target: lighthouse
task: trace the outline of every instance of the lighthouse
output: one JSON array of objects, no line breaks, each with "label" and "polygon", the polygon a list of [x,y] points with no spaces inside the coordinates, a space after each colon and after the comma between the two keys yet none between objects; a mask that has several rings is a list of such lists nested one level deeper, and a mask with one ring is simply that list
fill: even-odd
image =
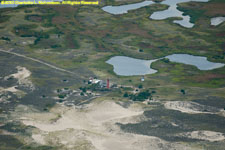
[{"label": "lighthouse", "polygon": [[109,79],[107,79],[107,89],[111,88],[110,87],[109,83]]}]

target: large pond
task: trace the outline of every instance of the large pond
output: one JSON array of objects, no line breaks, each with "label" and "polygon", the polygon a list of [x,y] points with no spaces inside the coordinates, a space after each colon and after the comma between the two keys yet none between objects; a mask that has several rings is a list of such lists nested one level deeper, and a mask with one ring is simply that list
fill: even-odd
[{"label": "large pond", "polygon": [[106,62],[114,66],[114,72],[118,75],[126,76],[139,75],[152,74],[157,72],[158,71],[151,68],[150,67],[152,62],[157,61],[155,60],[147,60],[135,59],[130,57],[122,56],[114,56]]},{"label": "large pond", "polygon": [[211,21],[211,25],[216,26],[224,22],[225,21],[225,17],[214,17],[216,18],[212,18]]},{"label": "large pond", "polygon": [[[177,8],[177,4],[180,3],[192,1],[201,2],[207,2],[210,0],[165,0],[160,4],[165,4],[169,6],[169,7],[167,10],[154,12],[150,17],[151,19],[156,20],[161,20],[166,19],[172,17],[179,17],[182,19],[178,20],[174,20],[173,22],[187,28],[191,28],[195,25],[194,24],[190,22],[190,16],[186,15],[183,15],[183,12],[178,10]],[[105,11],[111,14],[112,14],[116,15],[126,13],[130,10],[138,9],[139,8],[153,4],[155,3],[151,1],[145,1],[141,2],[127,5],[113,6],[106,6],[102,8]]]},{"label": "large pond", "polygon": [[[130,57],[122,56],[115,56],[106,61],[106,63],[113,65],[114,71],[117,75],[126,76],[140,75],[153,74],[157,72],[158,71],[151,68],[151,63],[156,61],[159,59],[151,60],[147,60],[135,59]],[[206,57],[189,55],[190,54],[174,54],[164,57],[167,58],[172,62],[174,62],[186,64],[195,66],[200,70],[210,70],[218,68],[223,67],[225,64],[220,63],[216,63],[208,61]]]},{"label": "large pond", "polygon": [[144,1],[142,2],[141,2],[133,4],[124,5],[118,6],[106,6],[102,8],[103,10],[111,14],[115,14],[115,15],[119,14],[123,14],[128,12],[129,10],[133,10],[143,7],[153,4],[155,3],[151,1]]}]

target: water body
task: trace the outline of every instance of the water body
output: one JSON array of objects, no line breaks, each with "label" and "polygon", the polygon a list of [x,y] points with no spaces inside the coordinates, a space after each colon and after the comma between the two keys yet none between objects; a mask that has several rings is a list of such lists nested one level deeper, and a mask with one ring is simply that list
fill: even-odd
[{"label": "water body", "polygon": [[[170,7],[166,10],[154,12],[150,17],[151,19],[156,20],[163,20],[172,17],[179,17],[182,19],[180,20],[174,20],[173,22],[187,28],[191,28],[195,25],[194,24],[190,22],[190,16],[186,15],[185,17],[183,14],[184,12],[178,10],[177,8],[177,4],[180,3],[188,2],[192,1],[199,2],[207,2],[210,0],[165,0],[160,4],[165,4],[169,6]],[[102,8],[105,11],[111,14],[117,15],[120,14],[128,13],[129,10],[133,10],[146,6],[153,4],[155,3],[151,1],[145,1],[141,2],[132,4],[117,6],[106,6]]]},{"label": "water body", "polygon": [[120,14],[128,13],[129,10],[133,10],[143,7],[153,4],[155,3],[151,1],[144,1],[142,2],[141,2],[133,4],[124,5],[116,6],[106,6],[102,8],[103,10],[111,14],[117,15]]},{"label": "water body", "polygon": [[152,74],[157,72],[158,71],[151,68],[150,67],[152,62],[157,61],[155,60],[145,60],[137,59],[129,57],[123,56],[115,56],[108,60],[107,63],[113,65],[114,67],[114,72],[118,75],[125,76],[142,75],[148,74]]},{"label": "water body", "polygon": [[169,7],[167,10],[154,12],[150,17],[152,19],[157,20],[161,20],[166,19],[172,17],[180,17],[183,19],[181,20],[174,20],[173,22],[187,28],[191,28],[195,25],[194,24],[190,22],[190,16],[185,16],[184,17],[183,12],[182,12],[177,9],[177,4],[180,3],[193,1],[198,2],[207,2],[210,0],[166,0],[161,3],[161,4],[165,4],[170,6]]},{"label": "water body", "polygon": [[164,57],[167,58],[172,62],[174,62],[186,64],[195,66],[200,70],[210,70],[218,68],[223,67],[225,64],[220,63],[216,63],[208,61],[206,57],[199,56],[195,56],[187,54],[175,54],[171,55]]},{"label": "water body", "polygon": [[211,21],[211,25],[216,26],[224,22],[225,21],[225,17],[214,17],[216,18],[212,18]]},{"label": "water body", "polygon": [[[117,75],[126,76],[140,75],[153,74],[157,72],[158,71],[151,68],[151,63],[156,61],[160,59],[150,60],[145,60],[137,59],[129,57],[123,56],[115,56],[111,58],[105,62],[114,66],[114,71]],[[162,58],[167,58],[172,62],[174,62],[186,64],[195,66],[200,70],[210,70],[218,68],[223,67],[225,64],[219,63],[215,63],[208,61],[206,57],[189,55],[190,54],[172,54]]]}]

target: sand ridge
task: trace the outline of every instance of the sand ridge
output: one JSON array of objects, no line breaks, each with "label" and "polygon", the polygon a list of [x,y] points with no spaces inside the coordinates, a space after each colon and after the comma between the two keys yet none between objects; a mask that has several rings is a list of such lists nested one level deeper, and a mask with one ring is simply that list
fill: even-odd
[{"label": "sand ridge", "polygon": [[196,114],[200,113],[211,114],[215,114],[219,113],[223,111],[222,109],[218,109],[214,107],[207,106],[198,104],[198,103],[186,101],[169,101],[165,103],[164,106],[167,109],[177,110],[184,113]]},{"label": "sand ridge", "polygon": [[189,132],[180,134],[180,136],[191,138],[193,139],[204,140],[211,141],[209,142],[221,141],[225,140],[225,137],[223,133],[210,131],[191,131],[193,132]]}]

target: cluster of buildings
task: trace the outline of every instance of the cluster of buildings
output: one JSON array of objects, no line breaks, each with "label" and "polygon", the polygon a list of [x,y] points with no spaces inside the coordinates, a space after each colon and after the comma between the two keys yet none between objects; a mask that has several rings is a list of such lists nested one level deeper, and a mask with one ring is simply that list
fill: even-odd
[{"label": "cluster of buildings", "polygon": [[108,78],[107,81],[97,79],[97,78],[90,77],[88,81],[88,84],[100,84],[98,85],[102,88],[106,88],[109,89],[110,87],[110,83]]},{"label": "cluster of buildings", "polygon": [[[105,80],[101,80],[96,78],[90,77],[88,81],[88,84],[96,84],[100,86],[100,88],[105,88],[109,89],[111,88],[115,88],[118,86],[115,84],[111,84],[108,78],[105,82]],[[145,81],[144,76],[141,77],[141,78],[142,83],[143,82]]]}]

